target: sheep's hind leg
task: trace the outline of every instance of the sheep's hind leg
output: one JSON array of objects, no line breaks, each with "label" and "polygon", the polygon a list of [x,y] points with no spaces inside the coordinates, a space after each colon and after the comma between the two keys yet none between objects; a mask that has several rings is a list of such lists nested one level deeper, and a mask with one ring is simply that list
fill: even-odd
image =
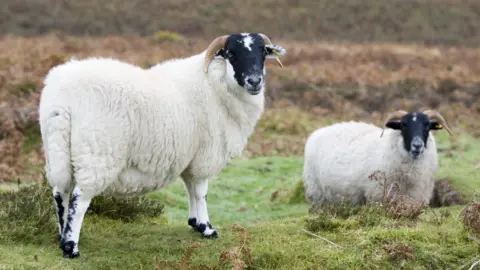
[{"label": "sheep's hind leg", "polygon": [[91,200],[94,196],[85,192],[77,186],[75,186],[72,195],[69,205],[67,219],[64,229],[63,234],[63,238],[61,241],[61,248],[63,251],[63,256],[66,258],[74,258],[80,255],[78,248],[78,244],[80,231],[84,216],[90,204]]},{"label": "sheep's hind leg", "polygon": [[195,200],[197,213],[197,219],[196,228],[204,237],[209,238],[217,238],[218,236],[216,231],[210,223],[207,208],[207,204],[206,200],[208,189],[208,180],[204,179],[205,180],[194,181]]},{"label": "sheep's hind leg", "polygon": [[61,190],[57,187],[53,187],[53,196],[55,204],[57,220],[58,220],[59,237],[60,247],[61,249],[61,242],[63,238],[64,238],[63,233],[67,218],[68,209],[68,205],[69,193],[65,191]]}]

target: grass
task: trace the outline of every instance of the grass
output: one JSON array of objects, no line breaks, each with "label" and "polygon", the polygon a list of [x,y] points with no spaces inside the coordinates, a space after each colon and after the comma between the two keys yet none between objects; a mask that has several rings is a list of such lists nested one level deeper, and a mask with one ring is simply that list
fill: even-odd
[{"label": "grass", "polygon": [[[168,269],[230,269],[232,265],[240,266],[246,264],[251,269],[398,269],[401,265],[405,269],[457,269],[463,265],[468,266],[478,259],[479,245],[458,217],[463,206],[454,206],[437,209],[426,209],[417,219],[392,218],[374,206],[364,207],[359,209],[339,207],[324,211],[320,214],[308,213],[309,207],[304,201],[300,180],[303,162],[301,157],[261,157],[249,159],[237,159],[210,182],[208,200],[211,221],[218,231],[220,238],[215,240],[202,238],[187,226],[188,202],[183,189],[183,184],[179,181],[162,190],[147,194],[148,198],[165,206],[162,215],[136,216],[135,220],[127,222],[102,215],[102,211],[87,214],[84,222],[80,240],[81,258],[73,260],[62,259],[56,236],[53,207],[50,201],[40,208],[32,206],[32,212],[47,213],[46,226],[35,235],[22,225],[21,220],[26,224],[32,224],[28,216],[17,217],[16,231],[7,226],[14,217],[3,215],[1,224],[0,269],[155,269],[162,269],[166,265]],[[477,180],[480,174],[471,164],[479,161],[478,141],[463,134],[453,143],[439,132],[437,141],[441,150],[439,175],[447,177],[471,199],[474,190],[480,188]],[[133,211],[148,212],[148,208]],[[25,201],[32,198],[24,195]],[[0,212],[6,208],[2,206]]]},{"label": "grass", "polygon": [[436,135],[439,151],[439,165],[437,175],[439,178],[446,177],[450,178],[455,189],[461,192],[465,197],[467,199],[472,200],[475,192],[480,190],[479,180],[480,178],[480,147],[479,140],[473,138],[467,134],[460,134],[453,138],[447,138],[449,135],[444,132],[437,132]]},{"label": "grass", "polygon": [[[302,204],[286,204],[282,202],[290,196],[291,189],[300,179],[303,161],[298,157],[262,157],[251,160],[238,160],[223,171],[218,177],[210,181],[208,195],[209,211],[217,227],[229,223],[236,223],[244,225],[257,221],[270,220],[291,216],[300,216],[306,213],[306,206]],[[188,199],[185,195],[183,184],[179,181],[169,186],[166,190],[150,193],[148,198],[155,198],[165,204],[167,209],[165,216],[170,220],[177,220],[186,221],[188,213]],[[222,213],[219,217],[216,213]]]}]

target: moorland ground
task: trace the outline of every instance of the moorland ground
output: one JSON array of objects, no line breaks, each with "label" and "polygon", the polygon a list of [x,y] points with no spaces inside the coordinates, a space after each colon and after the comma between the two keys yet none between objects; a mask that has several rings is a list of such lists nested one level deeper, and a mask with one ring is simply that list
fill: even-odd
[{"label": "moorland ground", "polygon": [[[366,1],[356,4],[315,1],[247,1],[243,4],[218,1],[199,1],[185,6],[185,1],[138,1],[127,6],[123,1],[75,2],[42,0],[33,2],[8,0],[0,13],[0,80],[0,184],[5,193],[0,196],[0,269],[99,269],[174,268],[221,269],[246,264],[251,269],[436,269],[468,268],[478,257],[479,239],[473,232],[464,228],[460,212],[480,188],[480,48],[476,45],[480,39],[480,4],[473,1]],[[202,239],[186,227],[187,201],[181,182],[147,196],[151,203],[141,201],[115,202],[108,199],[96,201],[85,220],[80,242],[81,258],[72,261],[63,259],[57,245],[54,210],[47,187],[28,189],[30,185],[42,184],[43,157],[37,119],[38,98],[44,76],[49,68],[72,57],[110,56],[146,67],[172,57],[183,57],[202,51],[216,35],[245,31],[263,32],[289,51],[282,60],[284,68],[277,67],[273,61],[267,63],[267,107],[244,153],[211,182],[209,190],[209,208],[212,220],[221,237],[213,241]],[[453,129],[455,137],[440,131],[435,133],[439,146],[439,168],[436,180],[450,184],[441,199],[440,208],[426,208],[416,218],[393,218],[380,207],[354,209],[340,207],[309,215],[300,186],[303,146],[308,134],[318,127],[342,120],[364,120],[380,125],[388,112],[399,109],[422,110],[426,108],[440,110]],[[462,205],[447,205],[458,203],[458,193],[465,201]],[[125,218],[138,213],[144,215],[131,220]],[[305,230],[320,237],[311,236]]]}]

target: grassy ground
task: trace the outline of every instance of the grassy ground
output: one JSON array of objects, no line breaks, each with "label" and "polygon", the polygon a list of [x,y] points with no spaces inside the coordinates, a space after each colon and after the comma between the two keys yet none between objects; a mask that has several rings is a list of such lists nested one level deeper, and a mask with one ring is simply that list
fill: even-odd
[{"label": "grassy ground", "polygon": [[[480,41],[480,1],[429,0],[385,1],[280,0],[229,2],[219,0],[183,1],[121,1],[5,0],[0,12],[0,183],[4,194],[0,193],[0,269],[165,269],[199,269],[240,269],[244,263],[251,269],[466,269],[479,258],[479,236],[465,230],[458,216],[462,206],[427,209],[416,219],[394,219],[385,215],[385,209],[373,206],[357,209],[341,207],[324,210],[323,214],[308,214],[309,207],[303,201],[301,178],[303,145],[308,134],[320,126],[342,120],[364,120],[380,125],[389,111],[437,109],[447,119],[456,136],[450,137],[443,131],[437,132],[440,157],[438,180],[445,179],[470,202],[480,187]],[[263,32],[289,52],[282,60],[284,68],[278,68],[272,60],[268,62],[266,108],[244,152],[245,157],[232,163],[211,183],[208,196],[210,217],[220,236],[217,240],[202,239],[187,226],[187,200],[181,181],[139,200],[115,201],[110,198],[96,199],[86,217],[80,240],[81,258],[74,260],[63,259],[57,242],[54,208],[46,188],[27,187],[41,181],[41,169],[44,163],[38,128],[38,100],[44,77],[50,68],[73,57],[79,59],[91,56],[112,57],[145,67],[173,57],[184,57],[204,50],[215,36],[244,31]],[[442,184],[441,203],[455,201],[456,194]],[[23,192],[10,193],[18,188],[18,180]],[[318,236],[308,235],[304,229]]]},{"label": "grassy ground", "polygon": [[[5,222],[0,227],[0,269],[154,269],[156,256],[158,269],[162,269],[164,263],[171,269],[189,269],[180,265],[184,263],[195,269],[230,269],[230,264],[246,264],[253,269],[397,269],[402,265],[404,269],[457,269],[463,265],[470,265],[478,256],[479,246],[473,235],[466,231],[458,217],[462,206],[457,206],[427,209],[416,219],[393,219],[384,214],[380,208],[373,206],[357,209],[339,207],[324,211],[322,215],[308,214],[308,205],[304,203],[300,180],[303,161],[301,157],[261,157],[249,159],[237,159],[216,178],[210,182],[208,198],[210,217],[220,236],[217,240],[203,239],[186,226],[188,206],[182,183],[176,182],[164,190],[150,193],[147,197],[165,205],[164,214],[157,217],[141,217],[131,222],[122,221],[89,212],[85,220],[80,242],[81,257],[74,260],[63,259],[57,243],[53,205],[38,207],[38,212],[50,207],[48,220],[35,238],[31,234],[21,235],[33,221],[15,222],[20,228],[8,228],[11,217],[3,216],[0,207],[0,216]],[[440,164],[439,177],[448,177],[471,201],[474,191],[480,189],[478,182],[480,158],[479,141],[463,134],[456,142],[439,132]],[[192,243],[200,247],[187,249],[191,256],[183,258],[184,250]],[[303,229],[336,243],[331,245],[325,240],[309,235]],[[221,267],[221,258],[230,262]]]}]

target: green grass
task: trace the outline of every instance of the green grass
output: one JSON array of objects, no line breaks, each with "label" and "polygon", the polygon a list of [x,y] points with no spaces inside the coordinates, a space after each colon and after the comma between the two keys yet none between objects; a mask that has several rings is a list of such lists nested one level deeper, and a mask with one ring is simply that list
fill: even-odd
[{"label": "green grass", "polygon": [[[247,160],[236,160],[221,172],[218,177],[210,181],[208,197],[209,217],[219,233],[219,239],[203,239],[187,226],[188,202],[182,183],[179,181],[160,191],[150,193],[147,197],[166,205],[160,217],[139,217],[131,223],[89,213],[84,220],[80,241],[80,258],[69,260],[61,257],[61,251],[58,247],[52,204],[47,226],[35,236],[18,234],[13,238],[13,231],[29,232],[21,227],[14,230],[5,230],[11,216],[1,216],[0,269],[155,269],[155,256],[159,264],[166,260],[169,269],[188,269],[177,267],[186,247],[198,241],[200,248],[190,250],[191,258],[183,260],[196,269],[231,269],[229,265],[220,266],[219,261],[222,252],[230,248],[244,246],[251,259],[245,256],[241,258],[253,269],[399,269],[402,264],[404,269],[456,269],[480,259],[479,246],[471,237],[457,217],[462,207],[457,206],[426,210],[417,220],[393,219],[383,215],[381,209],[342,210],[342,214],[325,213],[321,215],[308,215],[308,205],[303,202],[300,182],[303,162],[302,157],[263,157]],[[443,132],[437,132],[437,140],[441,151],[439,177],[449,177],[453,184],[471,198],[475,190],[480,188],[479,180],[480,170],[474,166],[480,163],[480,149],[479,142],[465,135],[459,136],[456,144],[452,144]],[[303,228],[340,246],[331,245],[326,240],[306,234]],[[243,235],[237,226],[242,226],[247,233]],[[243,240],[247,234],[249,241]],[[32,212],[38,211],[33,207]]]},{"label": "green grass", "polygon": [[[303,159],[298,157],[283,158],[279,157],[263,157],[250,160],[238,160],[223,170],[221,174],[209,182],[208,200],[210,217],[217,225],[234,222],[243,225],[256,221],[269,220],[283,217],[304,215],[309,208],[303,204],[284,204],[284,200],[293,187],[301,178]],[[170,185],[167,189],[149,194],[149,198],[156,198],[166,205],[166,211],[165,216],[170,220],[177,220],[186,222],[188,217],[188,201],[182,181]],[[273,202],[269,199],[276,190],[279,194]]]},{"label": "green grass", "polygon": [[437,177],[448,177],[452,181],[452,185],[468,199],[473,199],[474,193],[480,191],[480,142],[477,140],[466,134],[455,135],[457,142],[453,146],[451,140],[446,132],[438,132],[435,134],[439,151],[439,166],[437,172]]}]

